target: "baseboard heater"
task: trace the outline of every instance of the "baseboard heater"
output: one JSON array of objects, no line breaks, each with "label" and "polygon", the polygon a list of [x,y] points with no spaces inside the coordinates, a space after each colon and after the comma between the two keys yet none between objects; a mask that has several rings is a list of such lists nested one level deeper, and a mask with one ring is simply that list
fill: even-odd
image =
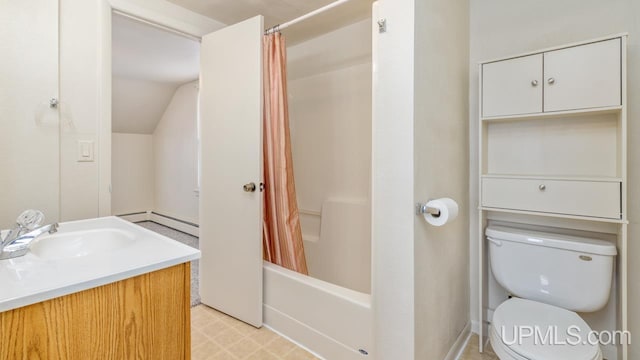
[{"label": "baseboard heater", "polygon": [[191,226],[198,228],[199,228],[199,225],[192,222],[187,221],[183,220],[173,217],[162,214],[153,211],[150,213],[159,216],[175,221]]},{"label": "baseboard heater", "polygon": [[115,215],[129,221],[136,223],[148,221],[152,222],[198,237],[199,235],[199,225],[195,223],[152,211],[144,212],[135,212]]},{"label": "baseboard heater", "polygon": [[148,213],[146,212],[133,212],[135,213],[132,213],[118,214],[114,216],[121,217],[131,216],[138,215],[143,215]]}]

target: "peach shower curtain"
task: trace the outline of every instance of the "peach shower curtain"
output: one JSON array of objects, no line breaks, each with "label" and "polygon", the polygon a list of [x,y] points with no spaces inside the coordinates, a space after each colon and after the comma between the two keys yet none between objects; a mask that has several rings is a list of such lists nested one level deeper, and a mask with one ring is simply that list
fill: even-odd
[{"label": "peach shower curtain", "polygon": [[289,125],[286,73],[286,47],[284,38],[279,32],[264,36],[263,42],[264,72],[264,113],[263,146],[265,187],[264,194],[263,254],[265,260],[303,274],[308,274],[299,218],[294,178]]}]

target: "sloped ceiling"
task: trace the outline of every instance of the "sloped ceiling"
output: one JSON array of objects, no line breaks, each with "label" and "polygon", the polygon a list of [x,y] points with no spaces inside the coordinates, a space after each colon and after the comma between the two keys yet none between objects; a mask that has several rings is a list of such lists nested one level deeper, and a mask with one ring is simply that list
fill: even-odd
[{"label": "sloped ceiling", "polygon": [[156,127],[175,91],[181,85],[199,78],[199,42],[169,32],[114,13],[112,25],[112,132],[151,134]]},{"label": "sloped ceiling", "polygon": [[[328,4],[336,0],[168,0],[173,3],[227,24],[233,24],[257,15],[263,15],[265,19],[265,28],[284,23]],[[358,21],[370,17],[373,0],[352,0],[331,10],[292,26],[283,32],[287,38],[289,44],[298,43]]]},{"label": "sloped ceiling", "polygon": [[117,77],[112,77],[112,131],[116,133],[152,134],[163,115],[178,86],[172,83],[167,83]]}]

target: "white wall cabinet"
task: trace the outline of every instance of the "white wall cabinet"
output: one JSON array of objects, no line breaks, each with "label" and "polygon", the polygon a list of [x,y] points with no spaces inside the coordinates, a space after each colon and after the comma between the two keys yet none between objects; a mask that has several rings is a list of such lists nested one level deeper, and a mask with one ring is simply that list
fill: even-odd
[{"label": "white wall cabinet", "polygon": [[598,42],[544,53],[544,71],[545,75],[544,96],[544,111],[559,111],[589,108],[617,106],[621,105],[621,39],[617,38],[612,40]]},{"label": "white wall cabinet", "polygon": [[483,66],[483,113],[485,117],[536,113],[543,112],[543,88],[542,84],[543,68],[543,53],[490,63]]},{"label": "white wall cabinet", "polygon": [[[627,166],[626,35],[617,35],[481,63],[480,69],[479,186],[479,275],[480,279],[478,332],[482,338],[486,336],[492,312],[507,295],[491,277],[487,262],[486,243],[484,233],[486,226],[495,223],[570,234],[577,232],[594,233],[617,243],[616,289],[612,292],[609,311],[602,310],[586,320],[594,329],[612,331],[628,331],[627,276]],[[607,359],[628,360],[628,346],[602,347]],[[480,341],[481,352],[484,341]]]},{"label": "white wall cabinet", "polygon": [[494,117],[595,108],[621,106],[621,38],[602,41],[498,61],[490,62],[482,65],[482,91],[483,117]]}]

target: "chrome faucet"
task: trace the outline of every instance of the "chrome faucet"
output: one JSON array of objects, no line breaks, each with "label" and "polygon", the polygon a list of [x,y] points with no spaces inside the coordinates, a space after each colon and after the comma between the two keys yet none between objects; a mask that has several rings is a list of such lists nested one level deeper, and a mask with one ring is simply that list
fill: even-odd
[{"label": "chrome faucet", "polygon": [[58,223],[49,224],[44,226],[39,226],[44,219],[44,215],[41,211],[35,210],[27,210],[18,217],[15,225],[3,239],[0,235],[0,260],[13,258],[22,256],[26,254],[32,241],[38,237],[46,233],[51,234],[57,232],[58,227]]}]

